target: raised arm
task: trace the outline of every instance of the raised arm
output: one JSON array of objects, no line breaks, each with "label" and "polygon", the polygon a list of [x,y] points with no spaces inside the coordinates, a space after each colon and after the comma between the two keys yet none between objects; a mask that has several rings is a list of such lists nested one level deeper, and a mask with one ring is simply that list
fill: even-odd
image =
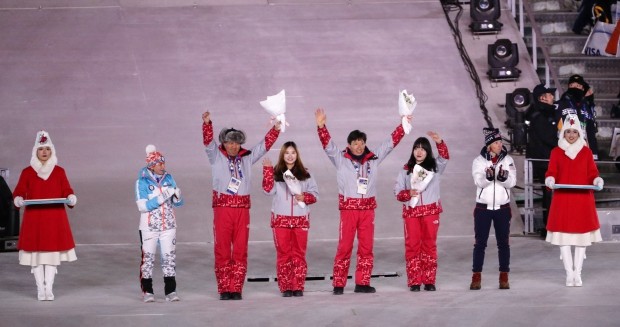
[{"label": "raised arm", "polygon": [[213,130],[212,123],[210,117],[210,113],[211,112],[207,111],[202,114],[203,123],[202,127],[203,133],[203,143],[206,147],[207,146],[213,141]]},{"label": "raised arm", "polygon": [[336,167],[338,167],[341,159],[340,151],[332,140],[328,130],[326,126],[326,115],[324,109],[319,108],[315,110],[315,115],[317,126],[317,132],[322,146],[328,157]]},{"label": "raised arm", "polygon": [[437,159],[438,171],[440,174],[444,171],[448,161],[450,158],[448,148],[446,144],[439,134],[433,131],[426,132],[427,134],[436,144],[437,150],[439,155]]},{"label": "raised arm", "polygon": [[252,153],[251,155],[252,157],[251,161],[253,165],[255,163],[266,154],[276,141],[280,134],[281,122],[276,121],[275,125],[271,128],[269,130],[262,141],[251,149]]},{"label": "raised arm", "polygon": [[211,112],[207,111],[202,114],[203,123],[202,125],[203,143],[205,147],[205,151],[208,157],[211,164],[213,164],[215,161],[217,153],[217,149],[218,145],[216,141],[214,141],[213,128],[212,122],[210,118],[210,113]]},{"label": "raised arm", "polygon": [[[405,134],[404,130],[400,122],[392,133],[390,137],[384,141],[382,143],[379,147],[375,152],[378,158],[378,162],[382,162],[387,156],[401,141]],[[412,116],[402,116],[405,117],[410,124],[412,120]]]},{"label": "raised arm", "polygon": [[262,184],[263,190],[266,194],[271,195],[275,193],[274,184],[275,183],[274,176],[274,168],[273,168],[271,160],[268,158],[264,158],[263,161],[263,177]]},{"label": "raised arm", "polygon": [[326,127],[326,115],[324,109],[320,108],[317,108],[315,112],[315,116],[317,127],[318,135],[321,143],[324,149],[326,148],[328,144],[331,139],[331,137]]}]

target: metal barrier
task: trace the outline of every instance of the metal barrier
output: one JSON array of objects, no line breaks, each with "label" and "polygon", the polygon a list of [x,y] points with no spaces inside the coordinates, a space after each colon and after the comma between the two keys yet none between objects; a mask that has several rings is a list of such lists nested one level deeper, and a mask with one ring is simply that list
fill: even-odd
[{"label": "metal barrier", "polygon": [[531,26],[532,34],[532,65],[536,71],[538,64],[538,54],[537,50],[539,47],[542,53],[545,65],[545,85],[552,86],[557,89],[556,99],[557,97],[564,92],[563,85],[559,82],[558,71],[553,65],[550,58],[549,52],[541,37],[541,29],[536,22],[533,9],[529,1],[519,0],[508,0],[508,5],[511,9],[512,18],[517,18],[517,9],[518,11],[519,20],[515,20],[519,27],[520,33],[522,38],[525,38],[525,19],[527,18]]}]

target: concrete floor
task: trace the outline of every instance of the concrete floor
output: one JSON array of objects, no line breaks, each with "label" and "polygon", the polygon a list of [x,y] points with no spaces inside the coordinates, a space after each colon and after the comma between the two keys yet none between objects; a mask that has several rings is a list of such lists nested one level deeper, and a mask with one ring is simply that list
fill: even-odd
[{"label": "concrete floor", "polygon": [[[78,206],[69,213],[77,245],[78,261],[60,266],[53,302],[36,302],[36,287],[27,267],[17,265],[17,253],[0,253],[0,326],[165,326],[240,326],[389,326],[521,326],[617,326],[619,285],[611,282],[617,274],[620,246],[614,242],[589,247],[582,288],[566,288],[558,249],[535,237],[523,236],[517,209],[513,221],[511,291],[497,290],[497,255],[491,239],[481,291],[469,291],[473,234],[472,213],[475,188],[471,180],[471,162],[483,144],[481,129],[484,125],[472,83],[461,62],[439,1],[279,1],[268,4],[257,1],[170,1],[160,0],[0,1],[0,132],[0,166],[10,168],[9,186],[14,187],[21,170],[29,162],[33,138],[39,128],[48,130],[78,197]],[[281,144],[290,139],[298,143],[303,160],[318,181],[321,196],[313,208],[308,255],[310,277],[329,277],[336,246],[338,219],[335,173],[316,136],[313,113],[316,106],[325,108],[332,137],[342,147],[350,129],[366,130],[371,150],[398,125],[397,92],[406,88],[418,98],[412,132],[382,164],[376,224],[375,274],[397,276],[373,278],[378,293],[370,295],[353,294],[350,284],[342,297],[332,297],[330,280],[308,281],[304,298],[281,299],[274,281],[246,283],[243,301],[218,301],[213,271],[210,168],[201,143],[200,116],[205,109],[211,110],[216,130],[230,126],[246,130],[249,147],[256,143],[269,127],[269,117],[257,102],[286,88],[289,126],[268,155],[274,160]],[[408,157],[413,141],[430,129],[443,135],[452,157],[442,182],[442,204],[437,292],[410,293],[405,285],[401,209],[392,192],[394,178]],[[161,283],[156,283],[157,304],[141,303],[138,281],[139,249],[137,233],[138,215],[133,197],[133,185],[148,143],[156,144],[167,158],[167,167],[183,190],[187,205],[178,210],[178,303],[164,303]],[[525,72],[518,82],[491,84],[486,77],[486,46],[499,38],[509,38],[522,45],[506,10],[501,17],[505,25],[502,34],[474,37],[466,30],[470,18],[466,9],[461,22],[464,40],[489,97],[488,106],[494,125],[501,128],[505,117],[499,104],[515,87],[532,87],[538,82],[522,50],[520,67]],[[260,166],[255,167],[248,278],[274,278],[275,257],[268,220],[270,202],[260,191]]]}]

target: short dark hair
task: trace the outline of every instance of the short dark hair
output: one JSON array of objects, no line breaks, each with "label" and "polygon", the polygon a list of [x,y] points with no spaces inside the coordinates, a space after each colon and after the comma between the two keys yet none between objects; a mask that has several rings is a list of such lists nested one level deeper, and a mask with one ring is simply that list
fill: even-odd
[{"label": "short dark hair", "polygon": [[367,137],[365,133],[358,130],[354,130],[352,131],[351,131],[347,138],[347,143],[350,144],[354,141],[357,140],[361,140],[366,143]]}]

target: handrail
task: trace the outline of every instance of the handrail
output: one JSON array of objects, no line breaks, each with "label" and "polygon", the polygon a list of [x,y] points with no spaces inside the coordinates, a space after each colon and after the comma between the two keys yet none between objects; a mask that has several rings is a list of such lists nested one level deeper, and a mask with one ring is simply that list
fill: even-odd
[{"label": "handrail", "polygon": [[[556,94],[556,98],[564,92],[564,88],[563,88],[558,75],[557,70],[553,65],[548,50],[543,41],[541,36],[542,34],[540,28],[535,20],[534,12],[529,0],[507,0],[510,2],[510,6],[512,12],[512,16],[516,18],[516,2],[519,1],[519,8],[518,8],[520,16],[518,22],[522,38],[525,37],[525,25],[523,12],[525,11],[526,16],[530,22],[532,30],[532,64],[535,71],[538,65],[538,57],[537,48],[541,49],[545,64],[545,83],[548,87],[552,86],[557,89],[558,94]],[[553,80],[553,85],[549,82]]]}]

